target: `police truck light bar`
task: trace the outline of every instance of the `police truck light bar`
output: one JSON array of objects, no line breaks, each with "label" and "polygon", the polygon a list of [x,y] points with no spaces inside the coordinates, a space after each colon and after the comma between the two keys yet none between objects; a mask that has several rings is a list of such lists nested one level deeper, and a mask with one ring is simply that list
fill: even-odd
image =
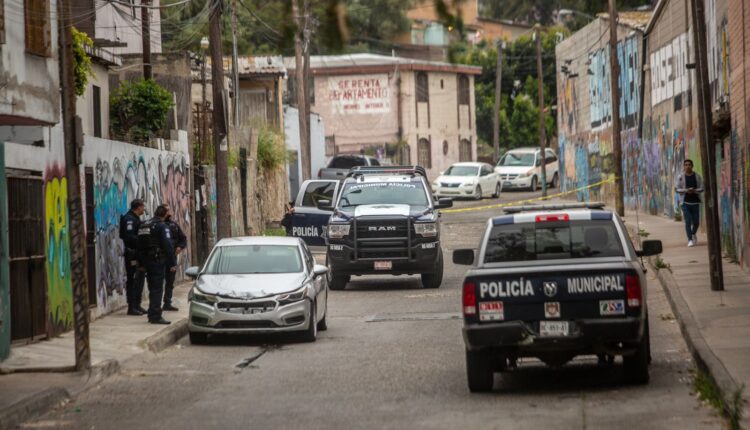
[{"label": "police truck light bar", "polygon": [[377,174],[400,175],[413,175],[411,176],[419,175],[425,177],[427,176],[424,168],[420,166],[356,166],[351,169],[347,176],[348,177],[354,177],[368,174],[379,175]]},{"label": "police truck light bar", "polygon": [[504,208],[504,212],[508,214],[513,214],[522,212],[551,211],[575,209],[584,209],[601,210],[605,208],[605,204],[601,202],[583,202],[581,203],[570,203],[546,205],[530,205],[512,206]]}]

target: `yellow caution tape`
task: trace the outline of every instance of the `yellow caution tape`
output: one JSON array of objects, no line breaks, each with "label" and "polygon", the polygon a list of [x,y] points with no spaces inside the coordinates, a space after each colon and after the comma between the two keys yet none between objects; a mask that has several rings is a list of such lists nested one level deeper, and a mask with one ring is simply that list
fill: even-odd
[{"label": "yellow caution tape", "polygon": [[477,211],[507,207],[536,202],[543,201],[563,196],[585,190],[591,188],[600,186],[607,183],[614,183],[615,179],[616,178],[612,177],[611,178],[589,185],[543,197],[521,200],[513,202],[465,208],[461,208],[441,210],[442,213],[456,213]]}]

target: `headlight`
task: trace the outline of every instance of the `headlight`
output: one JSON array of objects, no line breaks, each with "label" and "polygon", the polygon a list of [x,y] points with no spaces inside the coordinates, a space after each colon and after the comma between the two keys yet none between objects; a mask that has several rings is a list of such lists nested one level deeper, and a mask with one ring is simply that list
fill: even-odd
[{"label": "headlight", "polygon": [[433,222],[428,223],[414,223],[416,233],[424,237],[433,237],[437,236],[437,224]]},{"label": "headlight", "polygon": [[284,305],[300,301],[305,299],[307,290],[307,286],[304,286],[299,290],[289,293],[278,295],[276,299],[280,305]]},{"label": "headlight", "polygon": [[328,229],[328,237],[334,239],[339,239],[344,237],[348,235],[350,230],[350,224],[329,224]]},{"label": "headlight", "polygon": [[205,304],[210,306],[217,302],[216,296],[206,294],[201,292],[194,287],[190,291],[188,298],[189,301],[193,301],[199,303]]},{"label": "headlight", "polygon": [[469,181],[464,183],[461,185],[464,187],[470,187],[474,185],[476,183],[473,181]]},{"label": "headlight", "polygon": [[524,178],[530,176],[531,173],[529,172],[524,172],[526,173],[521,173],[516,177],[520,178]]}]

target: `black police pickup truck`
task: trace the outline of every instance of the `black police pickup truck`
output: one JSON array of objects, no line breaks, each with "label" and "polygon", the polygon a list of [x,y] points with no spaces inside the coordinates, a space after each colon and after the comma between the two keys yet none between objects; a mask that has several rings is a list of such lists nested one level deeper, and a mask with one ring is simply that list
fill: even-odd
[{"label": "black police pickup truck", "polygon": [[[334,290],[344,289],[353,275],[384,274],[399,275],[420,274],[424,288],[438,288],[443,280],[443,259],[440,240],[440,216],[438,210],[452,206],[452,199],[433,200],[423,167],[399,166],[367,167],[363,166],[353,168],[340,184],[326,184],[320,181],[311,182],[310,186],[322,190],[308,200],[315,200],[317,208],[296,207],[293,222],[293,230],[308,241],[318,243],[323,238],[327,244],[327,262],[331,270],[330,288]],[[319,218],[325,214],[331,214],[326,226],[311,225],[311,220]],[[325,194],[332,195],[332,199],[319,198]],[[303,203],[305,196],[299,196],[298,200]]]},{"label": "black police pickup truck", "polygon": [[[536,357],[552,367],[562,365],[578,355],[596,354],[601,361],[613,361],[616,355],[623,356],[624,375],[631,383],[647,383],[649,378],[650,348],[648,314],[646,303],[646,280],[640,257],[658,254],[662,249],[661,241],[643,241],[642,250],[636,251],[620,218],[601,204],[583,204],[506,208],[506,215],[489,219],[474,266],[466,275],[463,284],[463,308],[468,385],[472,392],[492,391],[494,373],[516,367],[518,357]],[[474,265],[474,250],[454,250],[453,259],[456,264]]]}]

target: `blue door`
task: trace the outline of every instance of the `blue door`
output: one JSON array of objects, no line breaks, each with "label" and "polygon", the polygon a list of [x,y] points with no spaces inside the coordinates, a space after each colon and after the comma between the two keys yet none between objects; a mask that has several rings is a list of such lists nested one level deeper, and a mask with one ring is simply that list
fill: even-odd
[{"label": "blue door", "polygon": [[303,183],[295,201],[295,205],[292,226],[292,235],[301,238],[306,242],[308,246],[326,246],[325,238],[327,225],[332,212],[318,209],[317,205],[320,200],[328,200],[333,204],[337,194],[339,183],[337,180],[310,180]]}]

